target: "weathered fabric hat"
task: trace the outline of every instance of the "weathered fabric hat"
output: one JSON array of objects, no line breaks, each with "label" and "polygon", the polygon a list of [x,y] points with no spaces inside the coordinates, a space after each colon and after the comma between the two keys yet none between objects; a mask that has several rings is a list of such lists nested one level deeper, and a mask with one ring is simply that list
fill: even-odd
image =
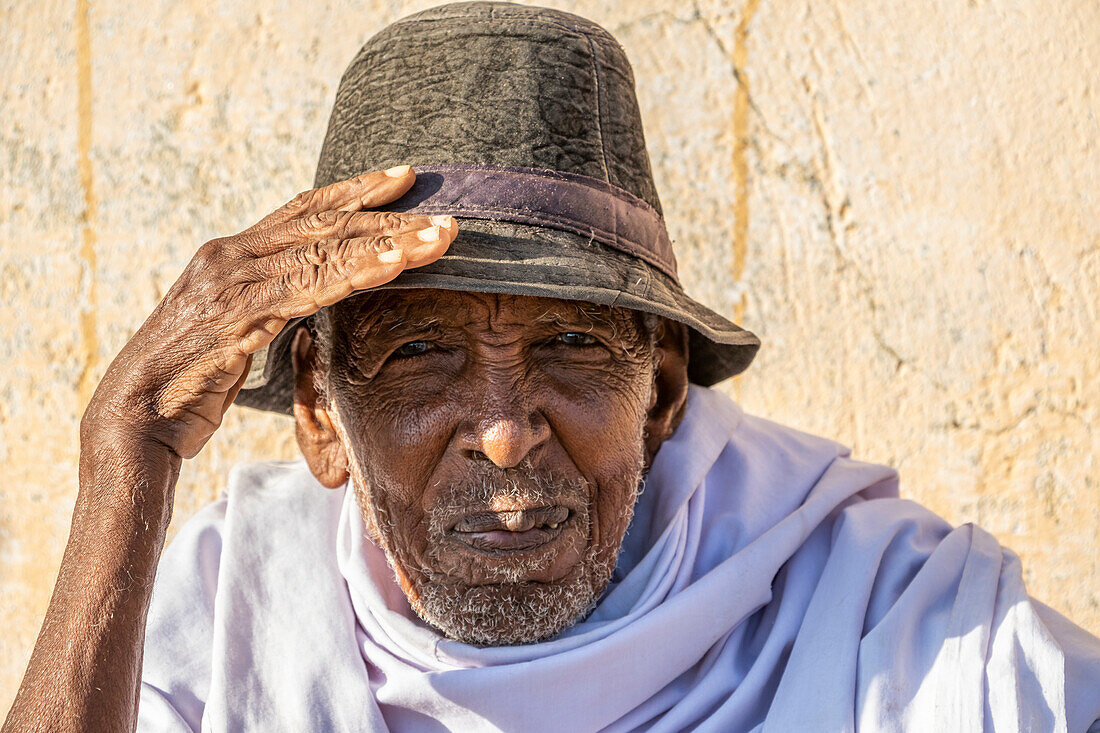
[{"label": "weathered fabric hat", "polygon": [[[368,171],[409,163],[418,175],[413,189],[384,210],[455,214],[460,230],[445,256],[430,265],[404,272],[382,289],[425,288],[520,294],[578,300],[650,312],[689,326],[689,379],[706,387],[746,369],[760,345],[756,336],[690,298],[681,287],[647,153],[631,67],[618,41],[599,25],[567,12],[504,2],[462,2],[439,6],[401,19],[369,39],[342,77],[318,165],[314,186],[323,186]],[[236,403],[283,413],[292,411],[293,377],[289,349],[297,321],[291,321],[265,351],[258,352]]]}]

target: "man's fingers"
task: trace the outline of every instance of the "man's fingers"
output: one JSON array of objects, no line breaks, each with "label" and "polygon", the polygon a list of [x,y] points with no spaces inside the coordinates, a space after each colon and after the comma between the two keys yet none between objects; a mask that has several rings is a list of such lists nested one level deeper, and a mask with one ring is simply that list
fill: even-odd
[{"label": "man's fingers", "polygon": [[451,217],[438,215],[432,216],[381,211],[357,212],[326,210],[271,226],[265,230],[250,231],[242,234],[238,240],[251,256],[260,257],[276,254],[290,246],[307,245],[314,241],[333,239],[346,239],[377,234],[394,235],[421,230],[436,225],[451,227]]},{"label": "man's fingers", "polygon": [[301,192],[288,202],[253,226],[248,231],[263,229],[314,213],[331,210],[342,211],[353,211],[381,206],[395,201],[407,192],[415,182],[415,174],[407,164],[385,170],[368,172],[319,188]]},{"label": "man's fingers", "polygon": [[419,266],[425,256],[437,257],[434,244],[442,242],[444,251],[457,234],[457,224],[453,217],[446,216],[419,217],[415,225],[404,223],[399,227],[381,228],[364,224],[336,228],[333,236],[303,241],[301,236],[294,240],[297,246],[287,246],[245,264],[242,270],[250,281],[260,281],[292,269],[368,256],[397,248],[407,250],[411,266]]},{"label": "man's fingers", "polygon": [[[329,208],[344,211],[356,211],[366,208],[373,208],[389,204],[404,195],[415,183],[415,174],[409,165],[400,165],[381,171],[374,171],[344,182],[338,182],[319,191],[324,192],[321,197],[323,202],[326,196],[332,198]],[[362,182],[357,182],[357,178],[362,178]]]},{"label": "man's fingers", "polygon": [[[204,246],[189,266],[192,279],[208,278],[221,303],[230,304],[222,322],[238,324],[229,332],[225,349],[214,352],[216,359],[230,356],[239,360],[269,344],[291,318],[306,316],[353,293],[389,282],[406,268],[426,265],[442,256],[459,233],[455,217],[443,215],[430,217],[406,215],[390,220],[391,228],[379,230],[378,219],[363,218],[361,229],[370,232],[364,236],[312,240],[299,231],[294,244],[260,258],[243,253],[249,246],[216,239]],[[216,381],[197,385],[200,393],[222,393],[241,388],[236,382],[247,366],[235,362],[231,364],[212,363],[209,369],[198,369],[198,375],[216,375]],[[360,231],[360,224],[349,225],[344,212],[340,231]],[[218,404],[228,404],[232,397]]]},{"label": "man's fingers", "polygon": [[287,319],[311,315],[321,308],[339,301],[357,290],[376,287],[392,280],[404,270],[406,265],[406,255],[401,249],[393,249],[363,257],[307,266],[282,272],[258,286],[267,292],[268,306],[272,313]]},{"label": "man's fingers", "polygon": [[253,354],[249,352],[241,375],[234,385],[227,391],[222,403],[221,415],[224,415],[235,399],[246,380],[249,374],[253,360]]},{"label": "man's fingers", "polygon": [[270,270],[264,274],[264,279],[253,286],[263,293],[269,313],[280,319],[289,319],[312,314],[320,308],[334,303],[357,291],[379,286],[393,279],[405,269],[429,264],[443,255],[457,234],[457,225],[453,221],[449,229],[437,226],[425,231],[406,233],[394,236],[372,236],[314,243],[307,247],[287,250],[282,258],[266,258]]}]

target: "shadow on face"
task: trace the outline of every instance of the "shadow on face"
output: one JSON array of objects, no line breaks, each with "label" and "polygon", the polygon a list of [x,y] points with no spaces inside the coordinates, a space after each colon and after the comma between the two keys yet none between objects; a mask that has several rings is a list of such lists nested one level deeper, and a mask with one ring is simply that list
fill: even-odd
[{"label": "shadow on face", "polygon": [[687,391],[684,329],[629,310],[547,298],[434,290],[391,290],[366,293],[341,302],[307,334],[303,328],[294,344],[298,443],[315,474],[324,485],[340,486],[350,477],[372,539],[385,551],[413,608],[428,622],[453,638],[476,644],[524,643],[553,636],[583,615],[606,587],[631,515],[642,475],[658,444],[676,427]]}]

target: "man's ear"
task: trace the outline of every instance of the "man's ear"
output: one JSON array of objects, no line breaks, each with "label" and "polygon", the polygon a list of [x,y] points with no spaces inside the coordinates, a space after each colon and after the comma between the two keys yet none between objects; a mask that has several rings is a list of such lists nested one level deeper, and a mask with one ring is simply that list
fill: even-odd
[{"label": "man's ear", "polygon": [[295,383],[293,411],[296,423],[296,434],[298,445],[312,472],[320,483],[329,488],[339,488],[347,482],[349,476],[347,456],[344,445],[334,427],[329,409],[316,388],[315,378],[320,366],[314,342],[306,326],[299,326],[291,346],[291,352]]},{"label": "man's ear", "polygon": [[688,360],[688,332],[684,324],[664,318],[661,328],[661,334],[657,343],[658,357],[646,428],[646,467],[650,465],[661,444],[671,436],[682,420],[686,401],[688,386],[687,366]]}]

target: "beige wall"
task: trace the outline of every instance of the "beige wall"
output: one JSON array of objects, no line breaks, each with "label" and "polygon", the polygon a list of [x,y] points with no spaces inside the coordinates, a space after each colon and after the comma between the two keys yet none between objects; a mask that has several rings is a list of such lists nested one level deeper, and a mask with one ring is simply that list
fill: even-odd
[{"label": "beige wall", "polygon": [[[1021,554],[1032,593],[1100,633],[1100,556],[1098,552],[1100,397],[1100,153],[1096,73],[1100,65],[1100,5],[1090,0],[774,1],[563,0],[549,3],[602,22],[621,40],[634,64],[653,164],[688,290],[758,332],[766,344],[750,373],[725,387],[751,411],[844,441],[860,456],[900,467],[904,492],[957,523],[977,521]],[[52,588],[76,491],[77,426],[82,407],[107,364],[205,239],[238,231],[310,183],[336,84],[360,44],[384,24],[434,2],[287,0],[277,3],[18,0],[0,7],[0,496],[0,713],[14,694]],[[215,496],[236,461],[296,454],[288,421],[237,409],[202,455],[186,464],[177,493],[176,526]]]}]

